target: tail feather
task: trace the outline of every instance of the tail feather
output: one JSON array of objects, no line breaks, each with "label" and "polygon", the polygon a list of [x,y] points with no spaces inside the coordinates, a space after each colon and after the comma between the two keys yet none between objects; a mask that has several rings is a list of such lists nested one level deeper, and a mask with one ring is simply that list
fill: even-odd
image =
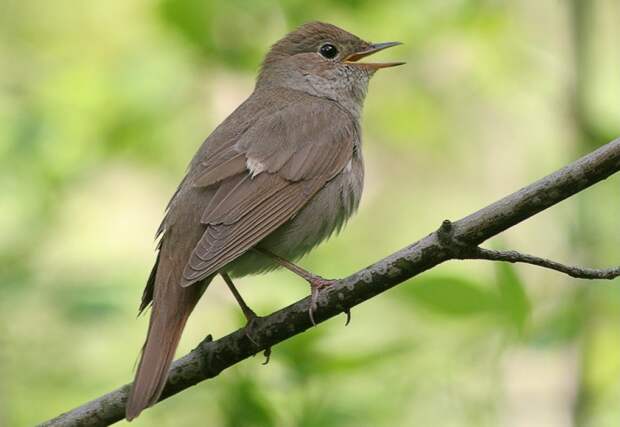
[{"label": "tail feather", "polygon": [[139,415],[141,411],[157,402],[166,383],[167,375],[187,319],[189,314],[172,319],[165,323],[153,314],[155,321],[151,323],[133,385],[126,405],[126,418],[130,421]]},{"label": "tail feather", "polygon": [[[156,403],[159,399],[166,383],[170,366],[187,320],[210,280],[205,281],[188,288],[182,288],[175,279],[177,275],[173,274],[163,274],[168,266],[159,263],[155,279],[152,309],[146,341],[143,347],[134,382],[131,389],[126,406],[126,419],[130,421],[135,418],[146,408]],[[162,276],[166,278],[160,282]]]}]

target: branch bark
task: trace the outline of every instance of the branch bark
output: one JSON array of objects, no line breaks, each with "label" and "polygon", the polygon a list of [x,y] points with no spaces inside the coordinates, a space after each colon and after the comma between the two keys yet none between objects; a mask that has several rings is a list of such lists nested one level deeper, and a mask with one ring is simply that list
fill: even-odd
[{"label": "branch bark", "polygon": [[474,259],[496,261],[503,261],[513,263],[524,263],[541,267],[561,272],[575,278],[586,279],[599,279],[610,280],[614,279],[620,275],[620,267],[599,269],[566,265],[555,261],[528,254],[524,254],[517,251],[496,251],[477,247],[470,253],[464,255],[462,259]]},{"label": "branch bark", "polygon": [[[597,183],[620,171],[620,137],[563,168],[456,222],[445,221],[438,230],[397,252],[343,279],[321,292],[314,316],[317,324],[342,313],[348,313],[351,308],[409,279],[450,259],[485,259],[529,263],[585,278],[612,278],[618,275],[620,268],[604,270],[581,269],[514,252],[500,252],[477,248],[482,242]],[[251,341],[241,329],[214,341],[209,336],[188,354],[174,363],[161,399],[167,398],[206,379],[213,378],[227,368],[300,333],[312,326],[308,313],[311,298],[307,297],[270,315],[256,320]],[[127,384],[42,424],[42,426],[106,426],[122,419],[129,388]]]}]

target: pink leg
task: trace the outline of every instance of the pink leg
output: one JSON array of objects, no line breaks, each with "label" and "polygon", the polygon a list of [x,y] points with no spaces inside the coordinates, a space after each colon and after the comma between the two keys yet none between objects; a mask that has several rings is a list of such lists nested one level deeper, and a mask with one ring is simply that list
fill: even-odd
[{"label": "pink leg", "polygon": [[258,317],[255,313],[245,302],[227,273],[221,272],[220,274],[226,283],[229,289],[233,295],[235,299],[239,305],[248,323],[252,321]]},{"label": "pink leg", "polygon": [[310,284],[311,290],[311,302],[309,310],[309,316],[313,325],[316,325],[313,315],[313,313],[317,308],[317,302],[320,290],[331,285],[337,281],[335,280],[325,279],[308,271],[285,259],[271,252],[264,249],[255,247],[254,250],[273,259],[278,264],[306,280]]},{"label": "pink leg", "polygon": [[[245,302],[227,273],[219,272],[239,305],[247,321],[245,328],[245,335],[254,345],[260,346],[251,335],[251,333],[256,321],[259,317],[255,313]],[[271,347],[267,347],[264,351],[265,360],[263,365],[267,365],[269,362],[271,354]]]},{"label": "pink leg", "polygon": [[[255,313],[245,302],[227,273],[220,272],[221,275],[240,307],[247,321],[245,328],[245,335],[254,345],[260,346],[251,335],[251,333],[256,321],[259,317]],[[269,363],[271,352],[271,346],[264,349],[264,355],[266,358],[263,365],[267,365]]]}]

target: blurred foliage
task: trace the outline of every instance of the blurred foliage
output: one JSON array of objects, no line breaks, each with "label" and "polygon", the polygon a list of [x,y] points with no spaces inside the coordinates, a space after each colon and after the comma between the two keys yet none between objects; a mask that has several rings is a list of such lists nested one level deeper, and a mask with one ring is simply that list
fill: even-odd
[{"label": "blurred foliage", "polygon": [[[288,1],[247,0],[27,1],[3,0],[0,4],[0,372],[0,426],[26,426],[49,418],[128,381],[146,330],[146,317],[134,320],[143,284],[153,261],[152,237],[167,201],[193,152],[206,135],[251,92],[256,71],[269,46],[294,26],[310,20],[330,21],[372,41],[400,40],[406,43],[381,57],[407,61],[407,66],[378,73],[371,85],[364,115],[366,190],[361,210],[341,235],[310,254],[301,264],[327,277],[342,277],[419,238],[447,218],[455,219],[551,171],[619,134],[620,126],[620,5],[613,0],[547,2],[482,0]],[[487,426],[616,426],[620,421],[620,290],[615,283],[583,282],[531,267],[477,262],[445,264],[353,310],[353,322],[345,329],[340,317],[276,347],[267,368],[257,356],[149,410],[132,424],[140,426],[392,426],[396,425]],[[575,263],[602,266],[618,264],[620,231],[619,177],[615,177],[503,234],[499,245]],[[209,332],[218,338],[241,325],[243,319],[224,285],[215,282],[189,322],[179,353],[188,351]],[[240,280],[241,291],[257,312],[268,313],[307,294],[306,285],[284,271]]]},{"label": "blurred foliage", "polygon": [[496,263],[497,276],[496,283],[492,285],[475,283],[466,276],[446,276],[434,275],[413,280],[411,285],[402,289],[403,299],[418,303],[434,312],[448,316],[454,317],[486,314],[493,317],[496,321],[506,324],[507,328],[521,335],[530,313],[530,304],[522,282],[519,278],[512,265],[503,263]]}]

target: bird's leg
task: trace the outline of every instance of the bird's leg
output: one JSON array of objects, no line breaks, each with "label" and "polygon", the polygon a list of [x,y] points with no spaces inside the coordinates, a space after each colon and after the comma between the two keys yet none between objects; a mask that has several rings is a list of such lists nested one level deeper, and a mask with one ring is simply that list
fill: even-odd
[{"label": "bird's leg", "polygon": [[258,317],[252,309],[247,305],[242,297],[236,288],[230,277],[229,277],[227,273],[221,272],[220,274],[226,283],[228,287],[241,309],[248,322],[249,323]]},{"label": "bird's leg", "polygon": [[310,284],[311,290],[311,302],[309,310],[309,316],[313,325],[316,325],[314,318],[313,313],[317,308],[317,302],[320,289],[327,287],[336,282],[336,280],[325,279],[304,269],[293,263],[265,249],[255,247],[254,250],[273,259],[276,263],[303,278]]},{"label": "bird's leg", "polygon": [[241,295],[236,288],[229,275],[224,272],[220,272],[220,274],[224,280],[234,297],[241,309],[247,321],[245,328],[245,334],[251,342],[252,341],[255,345],[259,345],[252,337],[250,333],[258,317],[255,313],[245,302]]}]

